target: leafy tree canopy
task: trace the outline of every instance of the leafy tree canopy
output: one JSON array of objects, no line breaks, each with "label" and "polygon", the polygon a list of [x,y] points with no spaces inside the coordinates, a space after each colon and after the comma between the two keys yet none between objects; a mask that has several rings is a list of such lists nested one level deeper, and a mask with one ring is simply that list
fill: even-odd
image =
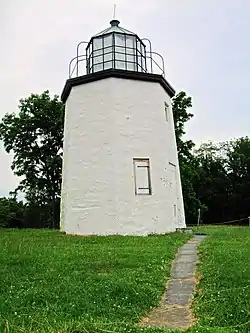
[{"label": "leafy tree canopy", "polygon": [[40,94],[33,94],[28,98],[20,100],[19,110],[19,114],[11,113],[4,116],[0,125],[0,138],[3,142],[7,152],[13,152],[14,156],[11,167],[16,175],[22,177],[20,184],[14,192],[20,191],[24,192],[28,202],[35,202],[44,205],[52,202],[52,225],[55,226],[55,211],[57,203],[60,197],[62,157],[63,128],[64,118],[64,107],[63,103],[59,101],[58,96],[50,97],[48,90]]}]

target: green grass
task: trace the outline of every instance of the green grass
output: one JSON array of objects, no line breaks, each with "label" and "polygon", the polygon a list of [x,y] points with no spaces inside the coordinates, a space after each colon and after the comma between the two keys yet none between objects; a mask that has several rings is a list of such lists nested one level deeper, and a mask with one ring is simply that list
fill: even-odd
[{"label": "green grass", "polygon": [[[160,329],[140,329],[135,326],[138,321],[151,307],[156,306],[163,292],[165,283],[169,276],[171,263],[177,249],[189,236],[177,233],[165,236],[139,237],[88,237],[66,236],[58,232],[38,230],[0,230],[0,322],[8,321],[9,329],[1,328],[4,333],[82,333],[143,332],[147,333],[166,332]],[[216,227],[200,228],[210,236],[200,245],[201,261],[198,268],[201,278],[193,306],[198,322],[188,333],[250,333],[250,228]]]},{"label": "green grass", "polygon": [[[171,262],[177,249],[189,236],[177,233],[164,236],[138,237],[124,237],[120,236],[102,237],[89,237],[67,236],[58,232],[39,230],[0,230],[0,321],[3,325],[0,330],[11,333],[29,333],[34,332],[45,333],[136,332],[142,331],[136,325],[137,321],[152,307],[156,306],[164,289],[164,285],[170,273]],[[144,332],[157,332],[162,330],[145,329]],[[9,328],[4,328],[3,322],[7,320]]]},{"label": "green grass", "polygon": [[195,313],[199,320],[198,324],[188,332],[203,332],[224,333],[239,332],[250,333],[250,227],[245,228],[241,227],[237,228],[233,227],[204,227],[200,229],[210,235],[200,246],[201,258],[201,263],[199,267],[199,272],[202,277],[199,286],[200,292],[197,293],[194,304]]}]

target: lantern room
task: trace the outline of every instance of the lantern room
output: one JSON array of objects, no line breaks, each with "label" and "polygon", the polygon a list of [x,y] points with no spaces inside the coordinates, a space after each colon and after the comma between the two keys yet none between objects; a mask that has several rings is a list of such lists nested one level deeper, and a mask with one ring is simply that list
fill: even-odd
[{"label": "lantern room", "polygon": [[111,68],[118,69],[142,72],[147,72],[146,61],[146,49],[144,44],[137,35],[119,26],[119,20],[113,20],[110,22],[111,26],[103,31],[92,37],[86,49],[86,66],[87,74],[93,73]]},{"label": "lantern room", "polygon": [[110,27],[93,36],[89,41],[81,41],[77,46],[76,56],[69,62],[69,78],[77,77],[88,74],[93,74],[98,72],[112,69],[139,72],[144,73],[159,74],[165,77],[164,61],[162,55],[152,51],[152,45],[150,40],[146,38],[139,38],[138,35],[120,26],[120,22],[114,18],[110,23]]}]

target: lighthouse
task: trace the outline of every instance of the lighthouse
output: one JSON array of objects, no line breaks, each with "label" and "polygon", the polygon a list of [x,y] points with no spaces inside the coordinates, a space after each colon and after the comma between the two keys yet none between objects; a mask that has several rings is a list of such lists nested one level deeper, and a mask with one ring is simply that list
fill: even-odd
[{"label": "lighthouse", "polygon": [[77,46],[76,56],[71,61],[69,67],[69,78],[66,82],[61,97],[65,105],[65,113],[60,228],[68,234],[87,235],[135,235],[164,234],[186,226],[173,116],[170,99],[175,95],[175,91],[165,77],[164,60],[160,53],[153,52],[151,41],[121,27],[119,21],[114,19],[108,28],[95,35],[87,42],[80,42]]}]

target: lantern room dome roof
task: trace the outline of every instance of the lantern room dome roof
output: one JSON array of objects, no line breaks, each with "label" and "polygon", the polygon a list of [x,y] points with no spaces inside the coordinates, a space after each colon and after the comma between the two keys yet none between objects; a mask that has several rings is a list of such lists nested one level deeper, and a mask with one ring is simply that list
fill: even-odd
[{"label": "lantern room dome roof", "polygon": [[93,36],[93,37],[97,37],[105,35],[111,33],[119,33],[132,35],[136,35],[136,34],[130,31],[119,26],[120,22],[120,21],[113,19],[115,20],[110,21],[111,26],[108,28]]}]

